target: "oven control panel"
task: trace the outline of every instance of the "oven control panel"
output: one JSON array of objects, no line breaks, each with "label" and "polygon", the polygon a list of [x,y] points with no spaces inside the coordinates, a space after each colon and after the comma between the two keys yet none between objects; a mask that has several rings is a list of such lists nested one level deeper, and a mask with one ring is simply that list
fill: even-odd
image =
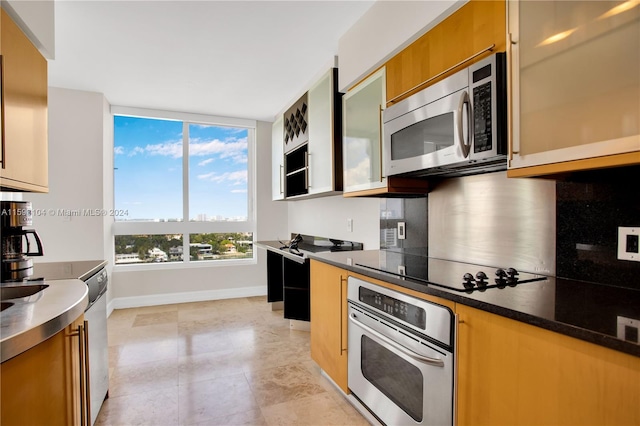
[{"label": "oven control panel", "polygon": [[364,287],[359,287],[359,301],[364,304],[375,308],[402,321],[424,330],[426,326],[426,313],[424,309],[414,305]]}]

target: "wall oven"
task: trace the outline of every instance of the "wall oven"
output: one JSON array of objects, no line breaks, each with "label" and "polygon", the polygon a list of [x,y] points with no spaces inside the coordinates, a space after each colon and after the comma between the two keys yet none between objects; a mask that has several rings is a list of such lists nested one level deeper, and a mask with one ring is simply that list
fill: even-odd
[{"label": "wall oven", "polygon": [[507,151],[507,118],[506,65],[504,53],[496,53],[411,96],[388,108],[383,112],[384,132],[385,170],[387,175],[403,174],[417,176],[440,175],[462,175],[506,169]]},{"label": "wall oven", "polygon": [[402,294],[350,276],[348,282],[348,385],[353,395],[361,402],[383,423],[389,425],[452,425],[454,421],[454,315],[448,308]]}]

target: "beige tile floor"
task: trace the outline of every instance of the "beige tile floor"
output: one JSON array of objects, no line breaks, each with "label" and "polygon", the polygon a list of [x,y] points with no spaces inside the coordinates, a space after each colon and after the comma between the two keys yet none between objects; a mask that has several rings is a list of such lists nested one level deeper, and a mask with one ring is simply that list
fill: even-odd
[{"label": "beige tile floor", "polygon": [[105,401],[95,425],[369,425],[366,421],[320,373],[319,367],[310,359],[309,332],[289,330],[289,322],[282,317],[282,311],[271,311],[265,297],[235,299],[116,310],[108,318],[110,378],[109,398]]}]

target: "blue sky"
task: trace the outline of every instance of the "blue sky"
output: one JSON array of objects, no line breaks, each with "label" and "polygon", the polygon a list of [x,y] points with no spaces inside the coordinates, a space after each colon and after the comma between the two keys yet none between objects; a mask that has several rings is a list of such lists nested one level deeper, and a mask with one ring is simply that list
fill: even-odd
[{"label": "blue sky", "polygon": [[[182,150],[183,122],[131,117],[115,116],[114,121],[114,149],[115,209],[128,210],[129,215],[118,219],[130,220],[141,219],[169,219],[182,218]],[[189,219],[205,214],[210,219],[215,216],[230,218],[247,217],[247,129],[194,124],[189,124]]]}]

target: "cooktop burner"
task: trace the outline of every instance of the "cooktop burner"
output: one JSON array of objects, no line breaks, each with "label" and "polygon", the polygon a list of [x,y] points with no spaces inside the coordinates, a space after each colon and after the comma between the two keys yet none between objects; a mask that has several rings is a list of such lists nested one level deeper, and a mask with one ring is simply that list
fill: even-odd
[{"label": "cooktop burner", "polygon": [[512,267],[495,267],[458,262],[432,258],[419,254],[381,250],[378,263],[373,262],[367,263],[356,263],[356,266],[367,268],[421,282],[438,287],[460,292],[471,293],[475,291],[483,292],[492,288],[503,289],[507,287],[513,287],[522,284],[547,280],[545,276],[519,271]]}]

